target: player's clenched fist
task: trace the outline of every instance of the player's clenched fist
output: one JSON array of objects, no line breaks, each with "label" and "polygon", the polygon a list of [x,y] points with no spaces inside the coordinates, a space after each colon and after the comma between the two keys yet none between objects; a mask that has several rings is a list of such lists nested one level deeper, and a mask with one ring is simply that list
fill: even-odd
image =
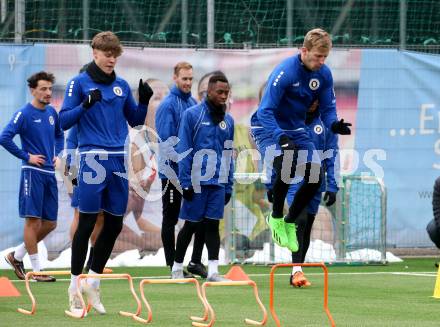
[{"label": "player's clenched fist", "polygon": [[138,90],[139,98],[139,102],[142,104],[148,105],[149,101],[153,94],[153,91],[147,82],[143,82],[142,78],[141,80],[140,78]]},{"label": "player's clenched fist", "polygon": [[95,89],[91,91],[90,92],[86,97],[82,104],[85,109],[89,109],[90,108],[97,102],[101,101],[102,99],[102,95],[100,90],[99,89]]}]

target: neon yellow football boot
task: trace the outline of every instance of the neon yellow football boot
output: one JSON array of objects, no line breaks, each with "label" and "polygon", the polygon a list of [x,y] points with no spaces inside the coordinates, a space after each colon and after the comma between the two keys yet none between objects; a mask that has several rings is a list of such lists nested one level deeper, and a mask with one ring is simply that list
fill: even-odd
[{"label": "neon yellow football boot", "polygon": [[272,215],[269,215],[266,220],[269,227],[271,231],[272,238],[276,244],[277,244],[282,247],[286,247],[288,244],[288,238],[286,232],[285,223],[283,218],[273,218]]},{"label": "neon yellow football boot", "polygon": [[297,252],[299,248],[298,244],[296,230],[297,232],[297,227],[295,223],[289,223],[285,222],[285,230],[287,238],[288,239],[286,247],[292,252]]}]

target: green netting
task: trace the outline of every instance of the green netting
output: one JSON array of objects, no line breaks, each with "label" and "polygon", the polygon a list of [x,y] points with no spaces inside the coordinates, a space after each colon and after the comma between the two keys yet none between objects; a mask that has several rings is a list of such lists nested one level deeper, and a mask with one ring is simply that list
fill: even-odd
[{"label": "green netting", "polygon": [[342,191],[342,209],[339,222],[337,224],[341,246],[339,249],[339,256],[349,259],[351,252],[366,249],[373,249],[377,251],[381,254],[380,261],[385,261],[386,239],[386,211],[385,190],[381,182],[374,178],[363,178],[360,176],[345,176],[343,180],[344,184]]},{"label": "green netting", "polygon": [[[366,46],[398,46],[400,42],[400,0],[249,0],[213,0],[215,4],[215,42],[217,47],[252,47],[285,46],[289,44],[301,44],[304,33],[314,27],[322,27],[332,32],[335,45]],[[82,40],[87,33],[90,39],[97,31],[111,30],[117,33],[124,42],[152,43],[166,45],[180,45],[182,41],[182,0],[129,0],[125,1],[109,0],[86,1],[48,0],[25,0],[25,39],[58,40],[69,41]],[[411,47],[440,46],[440,0],[406,0],[406,44]],[[187,27],[185,35],[189,46],[207,47],[207,0],[187,1]],[[0,39],[14,39],[14,0],[4,0],[1,8]],[[83,23],[83,3],[89,3],[89,17],[88,26]],[[288,26],[288,5],[290,1],[292,26]]]},{"label": "green netting", "polygon": [[[306,262],[356,263],[362,264],[371,263],[386,263],[386,191],[381,181],[373,177],[349,176],[344,176],[342,186],[338,195],[337,202],[331,207],[327,207],[322,203],[316,216],[311,235],[311,243],[306,256]],[[236,180],[233,197],[230,205],[225,212],[224,231],[222,235],[223,243],[228,259],[232,262],[237,262],[267,264],[274,262],[289,262],[292,254],[286,249],[275,246],[271,239],[269,230],[265,222],[265,218],[271,211],[271,205],[265,198],[265,186],[257,179],[260,174],[250,173],[235,174]],[[297,219],[306,219],[305,216]]]}]

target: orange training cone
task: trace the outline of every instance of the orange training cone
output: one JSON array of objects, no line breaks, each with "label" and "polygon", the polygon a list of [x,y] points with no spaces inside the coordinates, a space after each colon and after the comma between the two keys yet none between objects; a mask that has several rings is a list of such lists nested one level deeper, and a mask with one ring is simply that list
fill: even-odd
[{"label": "orange training cone", "polygon": [[225,278],[227,278],[233,281],[246,281],[250,280],[249,276],[246,274],[240,266],[235,266],[234,264],[225,276]]},{"label": "orange training cone", "polygon": [[17,290],[10,280],[6,277],[0,277],[0,297],[14,297],[21,296],[20,292]]}]

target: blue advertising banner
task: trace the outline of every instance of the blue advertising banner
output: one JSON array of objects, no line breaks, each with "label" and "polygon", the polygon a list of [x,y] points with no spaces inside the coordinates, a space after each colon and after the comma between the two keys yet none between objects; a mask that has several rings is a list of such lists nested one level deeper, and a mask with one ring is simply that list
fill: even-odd
[{"label": "blue advertising banner", "polygon": [[[13,116],[14,112],[32,99],[25,79],[34,73],[44,69],[45,65],[45,46],[4,45],[0,47],[0,93],[0,125],[2,129]],[[2,248],[16,245],[23,240],[23,219],[18,218],[18,192],[20,179],[21,161],[11,155],[2,147],[0,147],[0,170],[1,174],[0,193],[1,204],[0,205],[0,235]],[[14,139],[19,145],[19,136]]]},{"label": "blue advertising banner", "polygon": [[[359,172],[371,173],[383,178],[388,191],[387,234],[388,246],[433,246],[424,229],[432,217],[431,197],[434,180],[440,175],[440,122],[439,115],[440,93],[438,89],[440,82],[440,61],[438,56],[426,54],[376,49],[362,51],[361,69],[356,124],[355,148],[363,160],[359,160]],[[368,166],[367,158],[372,160]]]},{"label": "blue advertising banner", "polygon": [[[383,179],[388,191],[387,232],[388,245],[402,247],[433,246],[425,233],[425,226],[432,217],[431,199],[434,180],[439,175],[440,163],[440,119],[439,108],[440,63],[439,56],[393,50],[373,49],[369,50],[349,49],[335,49],[326,61],[333,72],[339,117],[353,123],[353,134],[340,139],[342,173],[350,174],[370,174]],[[237,124],[243,125],[243,136],[247,139],[247,127],[250,117],[258,103],[257,93],[274,66],[298,50],[286,49],[271,49],[242,52],[200,51],[189,49],[146,49],[126,48],[118,64],[117,71],[136,90],[139,78],[151,78],[161,83],[166,92],[172,84],[172,65],[185,59],[193,63],[195,81],[193,87],[193,95],[197,94],[196,83],[205,72],[222,69],[233,84],[233,103],[231,112]],[[57,80],[54,86],[53,105],[60,110],[66,83],[83,65],[92,59],[89,47],[82,45],[51,44],[26,46],[6,45],[0,46],[0,108],[0,128],[4,127],[15,111],[31,99],[26,83],[26,78],[35,72],[45,69],[55,74]],[[23,220],[18,217],[18,192],[21,162],[0,146],[0,250],[17,245],[22,241]],[[153,201],[140,202],[139,217],[129,214],[126,223],[131,221],[140,241],[127,248],[160,249],[161,202],[159,198]],[[62,251],[70,241],[68,230],[73,215],[66,187],[60,182],[59,234],[55,238],[50,251]],[[150,222],[152,230],[143,231],[137,221]],[[154,108],[160,100],[150,106],[148,120],[154,122]],[[151,188],[161,191],[160,181],[156,179]],[[152,245],[150,232],[158,241]],[[126,250],[121,244],[121,251]]]}]

